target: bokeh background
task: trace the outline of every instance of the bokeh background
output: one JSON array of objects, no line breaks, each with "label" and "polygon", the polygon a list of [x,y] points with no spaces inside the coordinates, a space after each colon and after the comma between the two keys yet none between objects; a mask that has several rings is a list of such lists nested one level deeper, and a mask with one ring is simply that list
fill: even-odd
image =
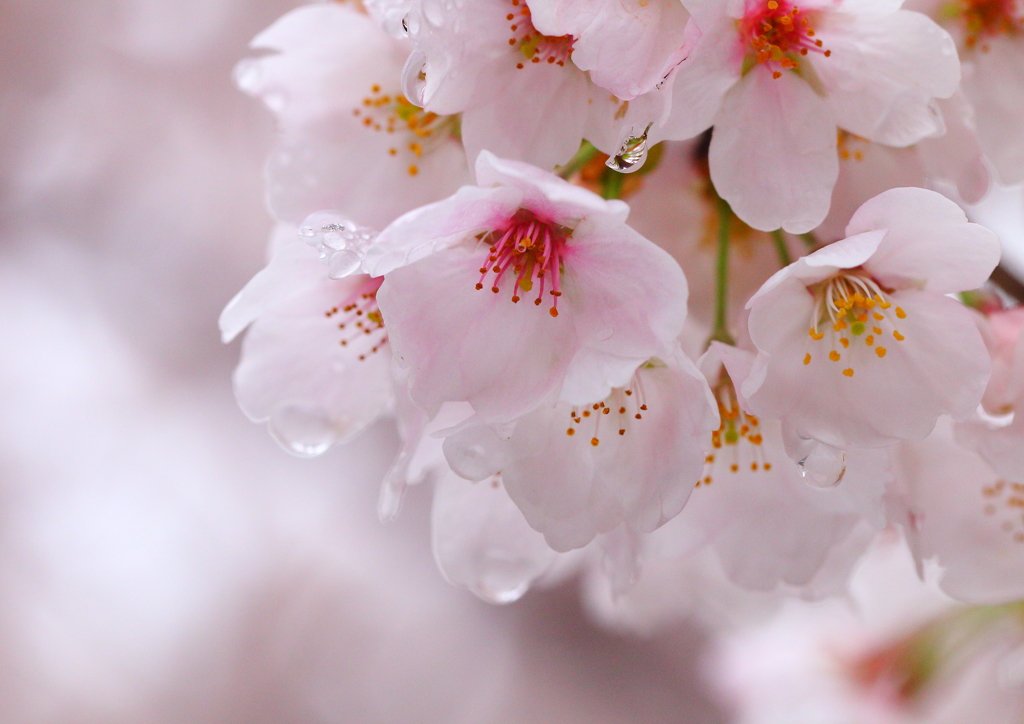
[{"label": "bokeh background", "polygon": [[[230,73],[252,37],[299,0],[0,0],[0,723],[314,723],[725,722],[733,718],[730,701],[712,681],[708,661],[718,632],[682,619],[646,637],[607,630],[587,617],[575,581],[529,594],[512,607],[493,607],[442,581],[429,553],[429,490],[414,489],[399,521],[383,525],[376,518],[377,484],[398,442],[392,425],[380,424],[352,444],[311,461],[292,458],[239,412],[229,382],[239,349],[221,345],[215,321],[224,305],[263,264],[271,222],[264,209],[262,167],[274,135],[270,114],[234,88]],[[1024,238],[1020,190],[1000,194],[979,216],[1009,237]],[[769,640],[748,642],[750,661],[768,666],[786,645]]]}]

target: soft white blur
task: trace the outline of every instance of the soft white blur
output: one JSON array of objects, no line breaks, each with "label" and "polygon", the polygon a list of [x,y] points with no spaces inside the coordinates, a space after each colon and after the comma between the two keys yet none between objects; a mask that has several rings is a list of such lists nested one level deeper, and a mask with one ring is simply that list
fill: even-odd
[{"label": "soft white blur", "polygon": [[606,634],[586,622],[574,586],[529,595],[513,608],[490,607],[442,581],[429,554],[427,490],[415,491],[398,523],[383,525],[376,520],[376,484],[397,444],[393,428],[381,424],[355,443],[311,462],[291,458],[238,412],[229,385],[238,347],[221,347],[215,323],[222,306],[261,265],[270,222],[262,206],[262,162],[273,136],[268,113],[234,89],[229,75],[250,37],[298,2],[294,0],[8,0],[0,6],[0,385],[0,722],[624,722],[721,721],[702,689],[697,660],[704,638],[694,630],[676,627],[653,642]]}]

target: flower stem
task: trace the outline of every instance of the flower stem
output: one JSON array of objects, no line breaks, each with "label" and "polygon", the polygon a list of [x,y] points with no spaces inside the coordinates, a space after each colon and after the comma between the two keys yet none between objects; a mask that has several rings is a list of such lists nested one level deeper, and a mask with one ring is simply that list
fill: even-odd
[{"label": "flower stem", "polygon": [[799,235],[809,250],[813,250],[817,248],[819,244],[817,240],[811,232],[807,232]]},{"label": "flower stem", "polygon": [[771,236],[775,247],[779,262],[781,267],[786,267],[790,265],[792,261],[783,233],[781,229],[777,229],[771,232]]},{"label": "flower stem", "polygon": [[609,169],[602,175],[602,190],[601,194],[604,199],[617,199],[621,197],[624,180],[624,174]]},{"label": "flower stem", "polygon": [[732,345],[736,343],[728,330],[727,311],[729,259],[730,243],[730,227],[732,212],[729,203],[719,197],[717,202],[719,219],[718,230],[716,276],[715,309],[714,326],[710,341],[718,341]]},{"label": "flower stem", "polygon": [[562,178],[567,180],[579,171],[598,153],[598,149],[588,141],[584,140],[575,155],[563,166],[558,169],[558,175]]}]

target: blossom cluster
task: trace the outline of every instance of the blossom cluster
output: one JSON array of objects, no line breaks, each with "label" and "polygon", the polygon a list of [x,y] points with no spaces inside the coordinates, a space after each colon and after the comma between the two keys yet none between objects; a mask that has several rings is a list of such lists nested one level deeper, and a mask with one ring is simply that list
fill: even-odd
[{"label": "blossom cluster", "polygon": [[433,485],[433,548],[444,577],[493,602],[512,602],[536,583],[579,572],[596,602],[611,590],[615,604],[705,567],[738,589],[822,596],[840,589],[880,530],[901,529],[919,565],[937,561],[946,593],[961,600],[991,604],[1024,597],[1024,413],[1024,314],[988,282],[1001,257],[996,234],[970,221],[962,207],[983,199],[991,184],[1024,182],[1024,4],[1016,0],[953,0],[949,3],[852,0],[353,0],[306,5],[286,15],[252,41],[259,54],[237,66],[237,84],[266,104],[279,122],[279,139],[267,165],[268,203],[277,223],[269,264],[229,303],[220,320],[226,342],[248,328],[234,382],[241,408],[295,454],[314,455],[352,439],[383,416],[395,418],[403,445],[381,488],[380,516],[393,519],[408,485]]}]

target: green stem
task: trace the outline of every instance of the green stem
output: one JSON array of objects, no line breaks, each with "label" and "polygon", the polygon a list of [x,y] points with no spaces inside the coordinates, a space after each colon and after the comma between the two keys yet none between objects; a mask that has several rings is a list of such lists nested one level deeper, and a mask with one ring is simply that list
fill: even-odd
[{"label": "green stem", "polygon": [[621,197],[624,180],[624,174],[609,169],[602,175],[602,197],[605,199],[617,199]]},{"label": "green stem", "polygon": [[598,153],[598,149],[588,141],[584,140],[575,155],[563,166],[558,169],[558,175],[562,178],[567,180],[579,171]]},{"label": "green stem", "polygon": [[792,261],[783,233],[781,229],[777,229],[771,232],[771,236],[773,240],[778,258],[781,267],[786,267],[790,265]]},{"label": "green stem", "polygon": [[818,242],[812,233],[808,232],[799,235],[809,250],[814,250],[819,246]]},{"label": "green stem", "polygon": [[710,341],[719,341],[733,346],[736,342],[728,330],[727,309],[730,238],[730,226],[732,214],[730,206],[724,199],[719,198],[717,203],[719,221],[718,230],[716,276],[715,309],[714,326]]}]

